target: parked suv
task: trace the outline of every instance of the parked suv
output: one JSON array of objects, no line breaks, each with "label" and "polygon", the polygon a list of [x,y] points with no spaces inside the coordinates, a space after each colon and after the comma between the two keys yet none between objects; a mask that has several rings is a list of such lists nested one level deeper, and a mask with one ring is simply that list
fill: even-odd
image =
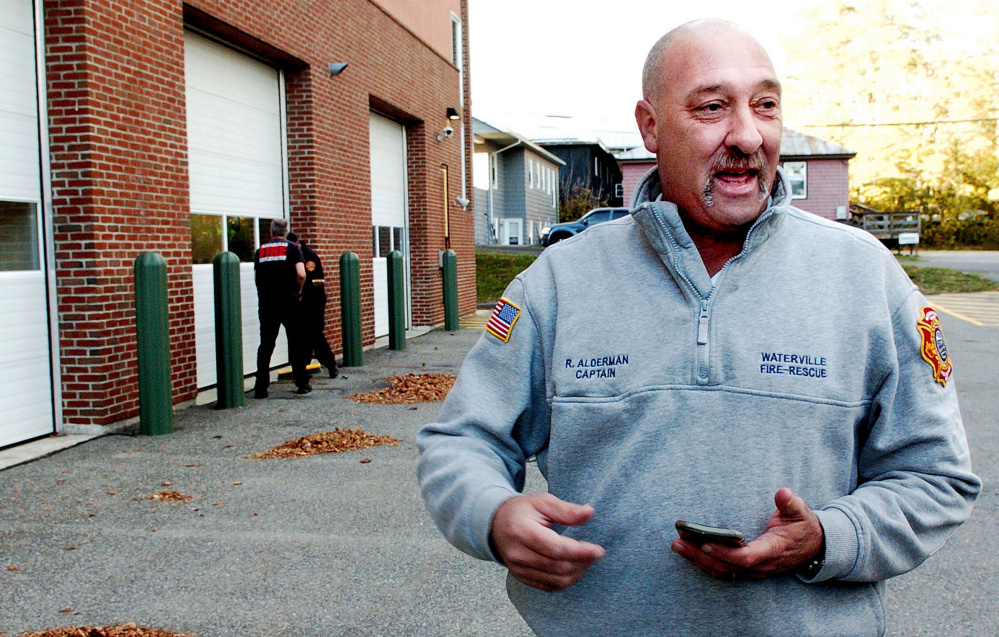
[{"label": "parked suv", "polygon": [[592,225],[626,216],[630,211],[626,208],[595,208],[576,221],[557,224],[550,227],[542,229],[541,240],[542,245],[546,247],[564,239],[574,236]]}]

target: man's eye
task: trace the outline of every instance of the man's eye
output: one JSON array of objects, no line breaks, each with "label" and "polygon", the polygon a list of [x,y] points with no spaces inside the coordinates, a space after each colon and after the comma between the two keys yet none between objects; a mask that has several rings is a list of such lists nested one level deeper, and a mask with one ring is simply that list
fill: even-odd
[{"label": "man's eye", "polygon": [[719,103],[712,103],[701,106],[701,110],[708,112],[716,112],[722,110],[723,105]]}]

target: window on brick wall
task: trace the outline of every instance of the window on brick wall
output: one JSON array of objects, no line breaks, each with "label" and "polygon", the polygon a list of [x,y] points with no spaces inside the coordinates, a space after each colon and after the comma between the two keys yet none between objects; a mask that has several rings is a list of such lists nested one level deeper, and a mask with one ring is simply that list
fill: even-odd
[{"label": "window on brick wall", "polygon": [[[237,255],[240,262],[252,262],[255,251],[259,244],[255,231],[255,225],[259,224],[259,236],[265,243],[270,237],[270,227],[271,219],[222,215],[191,214],[191,243],[193,265],[212,264],[215,255],[222,251],[230,251]],[[223,227],[226,231],[223,235]]]},{"label": "window on brick wall", "polygon": [[38,270],[40,266],[37,229],[37,207],[36,203],[0,201],[0,271],[21,271]]},{"label": "window on brick wall", "polygon": [[211,264],[215,255],[222,251],[223,247],[222,231],[223,217],[216,215],[191,214],[191,239],[193,264]]},{"label": "window on brick wall", "polygon": [[785,162],[783,166],[791,184],[791,193],[792,199],[802,199],[807,198],[807,162]]},{"label": "window on brick wall", "polygon": [[252,262],[256,248],[254,234],[254,219],[249,217],[227,217],[227,250],[236,254],[241,262]]}]

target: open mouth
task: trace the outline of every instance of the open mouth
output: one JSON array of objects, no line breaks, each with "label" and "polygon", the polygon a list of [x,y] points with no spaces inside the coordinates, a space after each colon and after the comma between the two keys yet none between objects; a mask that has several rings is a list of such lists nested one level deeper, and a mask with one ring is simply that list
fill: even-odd
[{"label": "open mouth", "polygon": [[766,161],[764,157],[755,154],[748,157],[737,157],[730,155],[723,157],[712,166],[709,178],[706,182],[702,195],[705,202],[708,206],[714,206],[716,194],[731,197],[741,197],[751,193],[756,193],[762,201],[767,196],[767,189],[763,175],[766,165]]},{"label": "open mouth", "polygon": [[729,170],[719,171],[714,174],[714,178],[731,185],[740,185],[747,184],[757,178],[760,172],[758,169],[748,168],[743,170]]}]

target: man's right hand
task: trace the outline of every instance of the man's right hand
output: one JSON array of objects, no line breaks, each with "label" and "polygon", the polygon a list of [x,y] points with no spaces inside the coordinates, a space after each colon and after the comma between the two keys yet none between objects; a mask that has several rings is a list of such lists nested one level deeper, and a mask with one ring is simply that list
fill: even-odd
[{"label": "man's right hand", "polygon": [[491,539],[501,559],[516,579],[522,583],[549,592],[565,589],[579,580],[591,565],[605,556],[605,550],[598,545],[558,535],[551,527],[556,524],[571,526],[581,526],[592,518],[595,510],[590,506],[566,502],[546,493],[514,497],[504,502],[496,511],[491,528]]}]

